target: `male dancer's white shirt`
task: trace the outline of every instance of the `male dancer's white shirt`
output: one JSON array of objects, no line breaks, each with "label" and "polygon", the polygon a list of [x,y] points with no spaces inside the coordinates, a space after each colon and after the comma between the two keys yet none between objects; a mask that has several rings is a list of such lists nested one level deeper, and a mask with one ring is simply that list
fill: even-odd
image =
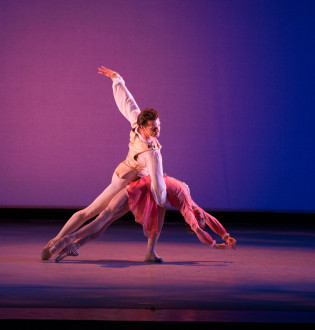
[{"label": "male dancer's white shirt", "polygon": [[[141,177],[150,175],[151,179],[151,192],[156,203],[160,206],[164,206],[168,203],[167,198],[166,185],[163,176],[162,156],[159,150],[151,150],[139,154],[137,160],[142,165],[142,169],[137,174]],[[113,81],[113,92],[115,101],[120,111],[129,122],[134,129],[139,113],[141,112],[134,98],[127,88],[123,79],[120,75],[116,75]],[[148,143],[151,142],[146,140],[138,133],[138,126],[136,126],[135,132],[141,141]]]}]

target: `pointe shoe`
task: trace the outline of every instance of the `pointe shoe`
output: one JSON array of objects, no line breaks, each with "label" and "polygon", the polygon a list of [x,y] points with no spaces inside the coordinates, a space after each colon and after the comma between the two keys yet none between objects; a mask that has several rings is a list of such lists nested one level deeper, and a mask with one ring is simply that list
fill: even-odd
[{"label": "pointe shoe", "polygon": [[79,246],[77,244],[73,243],[72,243],[62,250],[59,254],[55,259],[55,262],[59,262],[65,258],[65,257],[70,256],[77,256],[79,255],[79,251],[78,250]]},{"label": "pointe shoe", "polygon": [[51,254],[52,255],[58,253],[59,253],[66,247],[72,243],[75,239],[72,234],[69,234],[57,240],[50,246],[49,251]]},{"label": "pointe shoe", "polygon": [[50,249],[53,245],[54,247],[55,240],[51,239],[45,246],[42,251],[41,255],[41,259],[44,260],[48,260],[52,255],[51,251],[50,253]]},{"label": "pointe shoe", "polygon": [[164,260],[160,257],[159,257],[154,253],[152,253],[148,255],[145,258],[145,262],[156,263],[164,263]]}]

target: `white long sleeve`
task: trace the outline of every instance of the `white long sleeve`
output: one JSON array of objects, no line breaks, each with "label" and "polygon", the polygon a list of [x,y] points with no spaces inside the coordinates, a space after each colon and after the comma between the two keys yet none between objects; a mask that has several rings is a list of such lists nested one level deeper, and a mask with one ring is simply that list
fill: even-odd
[{"label": "white long sleeve", "polygon": [[[151,179],[151,191],[154,199],[157,204],[162,207],[167,204],[167,195],[165,182],[163,177],[162,154],[157,150],[150,150],[142,153],[138,156],[137,161],[145,166],[138,173],[139,176],[150,175]],[[140,110],[134,98],[130,92],[127,88],[123,79],[120,75],[116,75],[113,80],[113,92],[115,101],[120,111],[123,115],[130,123],[133,128],[137,122],[137,118],[141,111]],[[141,136],[138,137],[141,139]]]},{"label": "white long sleeve", "polygon": [[148,168],[151,179],[151,190],[153,197],[158,206],[164,207],[168,203],[167,196],[166,185],[163,177],[163,173],[162,156],[160,152],[156,150],[153,150],[140,154],[138,160],[142,162],[145,162]]},{"label": "white long sleeve", "polygon": [[130,122],[131,126],[137,122],[137,118],[140,112],[140,110],[134,98],[130,92],[127,88],[123,79],[120,75],[116,75],[114,79],[113,80],[113,85],[112,83],[114,98],[118,108],[125,118]]}]

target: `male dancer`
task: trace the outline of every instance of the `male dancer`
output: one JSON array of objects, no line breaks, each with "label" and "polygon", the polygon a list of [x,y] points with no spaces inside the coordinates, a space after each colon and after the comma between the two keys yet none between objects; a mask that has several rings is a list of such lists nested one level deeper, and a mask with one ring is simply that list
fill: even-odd
[{"label": "male dancer", "polygon": [[[51,256],[50,248],[53,246],[55,241],[69,234],[78,228],[86,221],[101,213],[108,205],[114,196],[131,182],[140,177],[150,175],[151,179],[151,191],[154,199],[158,206],[160,228],[163,224],[167,201],[166,187],[163,175],[162,157],[160,152],[161,146],[157,139],[160,134],[160,121],[158,113],[153,109],[140,110],[132,95],[127,88],[123,79],[118,73],[114,71],[101,66],[98,73],[111,78],[113,82],[113,92],[116,103],[120,111],[127,119],[130,123],[132,128],[130,134],[129,151],[126,160],[119,164],[112,177],[112,182],[88,207],[73,214],[55,238],[54,238],[47,243],[42,252],[42,260],[48,260]],[[149,262],[159,262],[162,260],[155,254],[155,246],[160,234],[156,234],[148,238],[148,242],[145,260]]]}]

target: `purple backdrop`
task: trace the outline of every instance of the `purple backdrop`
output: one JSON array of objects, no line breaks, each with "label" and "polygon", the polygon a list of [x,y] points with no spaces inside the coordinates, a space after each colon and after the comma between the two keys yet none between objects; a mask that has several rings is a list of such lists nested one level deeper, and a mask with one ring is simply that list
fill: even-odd
[{"label": "purple backdrop", "polygon": [[97,66],[104,65],[121,73],[140,107],[154,107],[159,111],[162,124],[161,141],[165,173],[189,183],[194,200],[204,208],[216,210],[254,210],[311,212],[315,211],[314,140],[314,1],[202,0],[97,0],[39,1],[0,0],[1,80],[0,98],[1,146],[0,183],[1,190],[0,207],[82,207],[88,204],[109,184],[114,168],[126,157],[130,125],[117,110],[112,96],[111,81],[97,74]]}]

